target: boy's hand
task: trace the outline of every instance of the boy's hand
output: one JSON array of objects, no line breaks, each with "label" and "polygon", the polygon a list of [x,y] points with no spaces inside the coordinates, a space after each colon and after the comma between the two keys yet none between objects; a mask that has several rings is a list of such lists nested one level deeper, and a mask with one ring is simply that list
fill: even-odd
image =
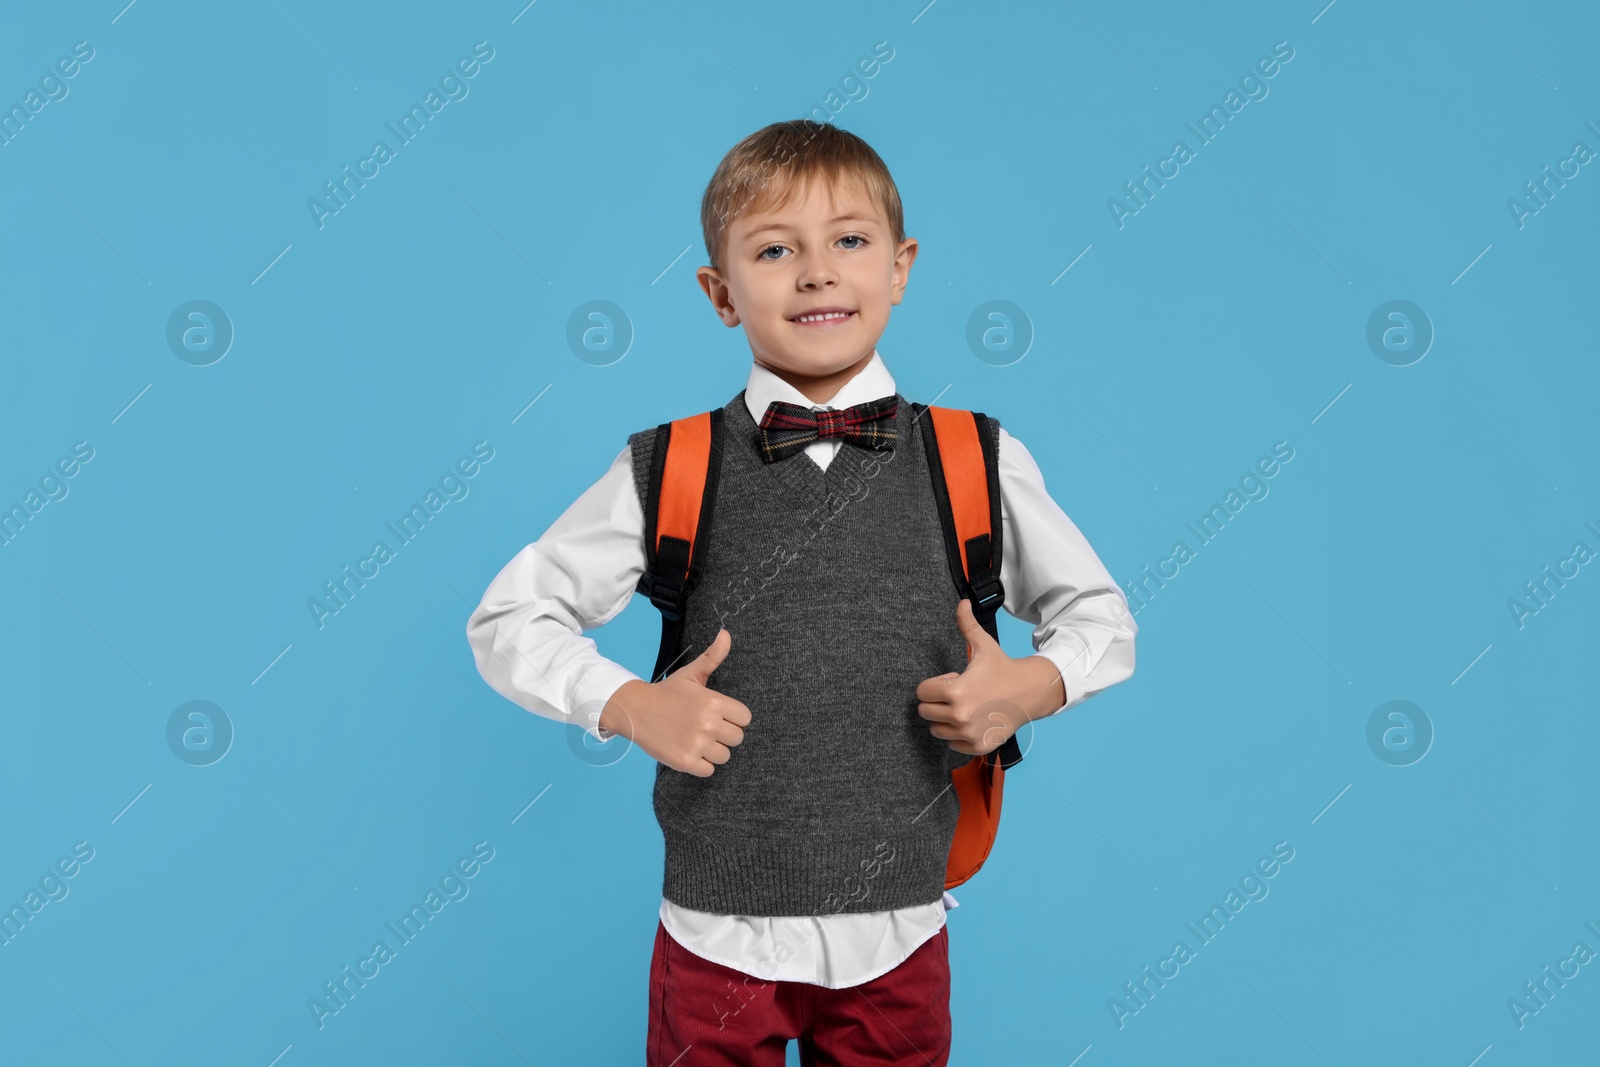
[{"label": "boy's hand", "polygon": [[631,680],[616,690],[599,720],[606,729],[624,735],[653,758],[673,769],[707,778],[731,757],[731,748],[744,740],[743,728],[751,722],[752,714],[744,703],[706,687],[706,682],[731,648],[731,633],[722,628],[704,653],[655,684]]},{"label": "boy's hand", "polygon": [[969,645],[970,657],[966,671],[927,678],[917,686],[918,713],[931,723],[929,731],[956,751],[976,756],[995,751],[1025,723],[1055,711],[1066,703],[1064,688],[1058,669],[1049,659],[1036,655],[1020,658],[1011,658],[976,620],[970,600],[963,599],[957,606],[956,624]]}]

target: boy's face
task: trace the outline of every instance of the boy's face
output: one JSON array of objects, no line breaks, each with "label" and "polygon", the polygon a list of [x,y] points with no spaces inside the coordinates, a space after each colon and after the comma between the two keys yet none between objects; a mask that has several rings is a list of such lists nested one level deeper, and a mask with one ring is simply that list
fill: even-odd
[{"label": "boy's face", "polygon": [[871,356],[888,322],[890,307],[901,301],[918,243],[910,237],[896,245],[883,210],[852,183],[812,180],[785,205],[739,216],[727,228],[723,269],[700,268],[696,276],[726,326],[743,325],[755,359],[820,404],[827,401]]}]

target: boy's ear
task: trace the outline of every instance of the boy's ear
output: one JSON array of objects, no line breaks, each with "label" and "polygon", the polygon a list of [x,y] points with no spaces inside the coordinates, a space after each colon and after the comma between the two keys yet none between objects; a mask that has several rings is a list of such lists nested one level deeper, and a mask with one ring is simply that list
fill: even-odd
[{"label": "boy's ear", "polygon": [[719,317],[730,328],[739,325],[739,316],[732,304],[729,287],[716,269],[708,266],[701,266],[696,273],[697,281],[705,292]]},{"label": "boy's ear", "polygon": [[896,306],[900,303],[909,278],[909,273],[918,251],[918,242],[913,238],[907,237],[899,246],[894,260],[891,303]]}]

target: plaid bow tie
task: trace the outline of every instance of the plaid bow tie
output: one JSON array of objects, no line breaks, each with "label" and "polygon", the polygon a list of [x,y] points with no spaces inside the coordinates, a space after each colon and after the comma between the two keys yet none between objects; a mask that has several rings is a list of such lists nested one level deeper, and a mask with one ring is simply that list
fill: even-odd
[{"label": "plaid bow tie", "polygon": [[898,405],[897,396],[891,395],[838,410],[816,410],[783,401],[772,401],[759,422],[761,453],[764,462],[771,463],[803,451],[807,445],[824,438],[839,438],[866,448],[881,450],[893,449],[896,439],[894,420]]}]

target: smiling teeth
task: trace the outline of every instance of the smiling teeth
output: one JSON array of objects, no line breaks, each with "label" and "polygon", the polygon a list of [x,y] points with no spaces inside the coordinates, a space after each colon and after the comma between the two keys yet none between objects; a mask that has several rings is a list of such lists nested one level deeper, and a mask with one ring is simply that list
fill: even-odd
[{"label": "smiling teeth", "polygon": [[804,315],[797,318],[796,321],[801,322],[805,322],[824,321],[848,317],[850,313],[846,312],[844,313],[830,313],[819,315]]}]

